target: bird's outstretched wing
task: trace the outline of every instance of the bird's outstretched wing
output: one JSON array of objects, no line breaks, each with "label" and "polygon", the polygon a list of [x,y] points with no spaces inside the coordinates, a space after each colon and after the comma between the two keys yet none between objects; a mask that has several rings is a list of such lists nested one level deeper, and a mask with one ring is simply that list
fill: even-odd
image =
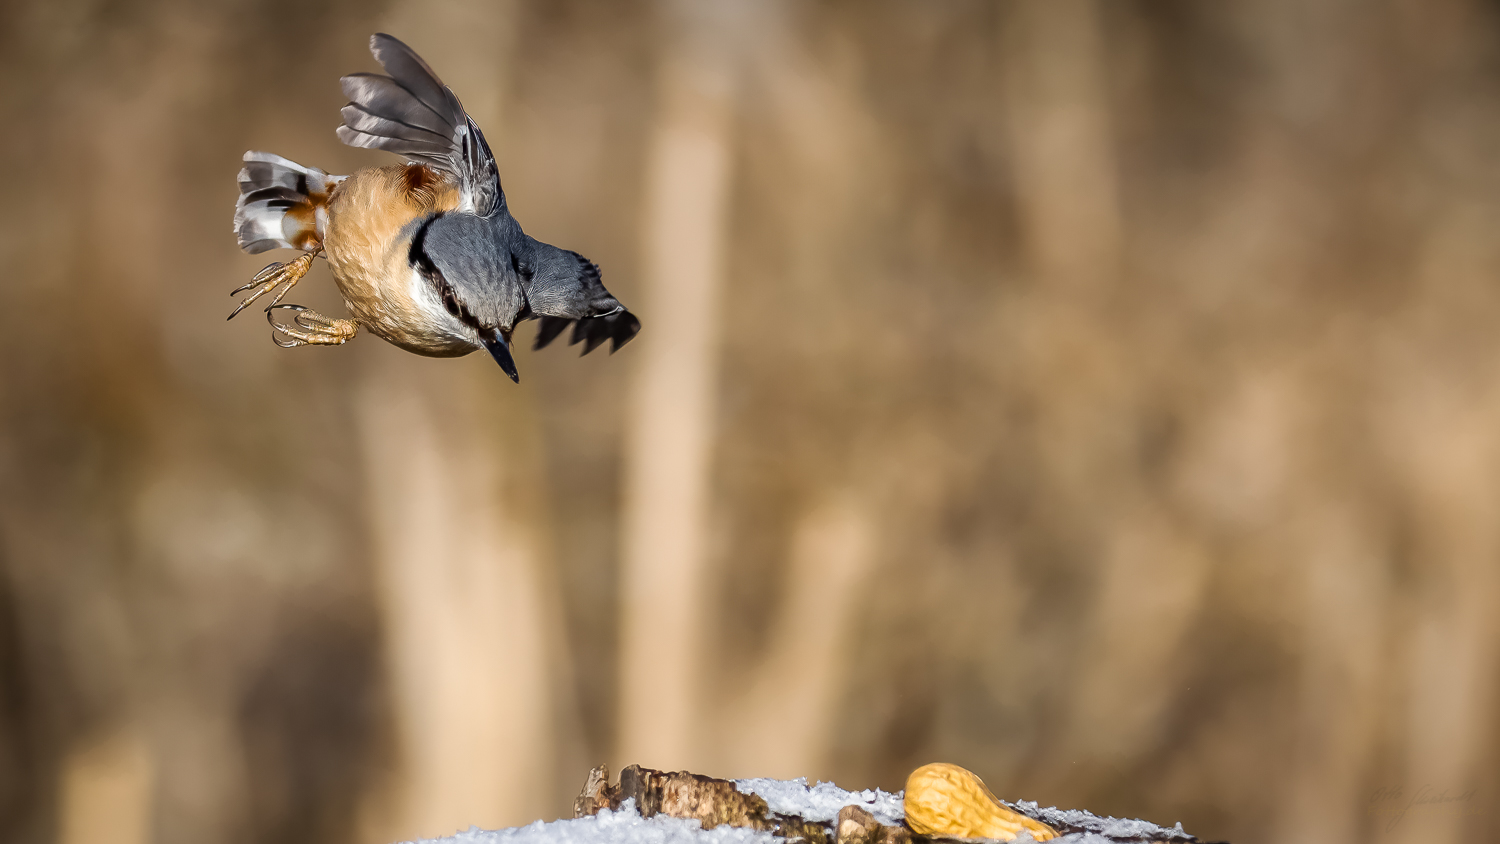
[{"label": "bird's outstretched wing", "polygon": [[381,33],[371,36],[371,52],[390,76],[359,72],[341,78],[342,90],[352,101],[341,110],[346,125],[337,128],[338,137],[349,146],[388,150],[455,176],[460,186],[460,210],[487,217],[504,208],[505,202],[496,162],[480,130],[453,93],[415,52],[393,36]]}]

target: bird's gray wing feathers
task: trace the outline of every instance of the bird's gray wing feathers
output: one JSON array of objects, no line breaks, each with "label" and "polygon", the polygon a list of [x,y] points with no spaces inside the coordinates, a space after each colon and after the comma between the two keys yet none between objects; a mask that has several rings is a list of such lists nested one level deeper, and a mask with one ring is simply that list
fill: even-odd
[{"label": "bird's gray wing feathers", "polygon": [[527,294],[529,308],[542,320],[532,348],[540,349],[551,343],[570,325],[574,327],[568,344],[584,343],[583,354],[588,354],[607,340],[611,342],[611,354],[633,339],[641,327],[639,319],[631,313],[604,287],[598,267],[578,253],[556,247],[523,235],[517,244],[522,259],[516,266]]},{"label": "bird's gray wing feathers", "polygon": [[390,76],[365,73],[352,74],[341,78],[342,89],[351,102],[341,110],[346,124],[336,131],[342,142],[355,147],[387,150],[453,175],[460,182],[460,209],[486,218],[505,205],[496,162],[483,136],[451,90],[445,86],[425,61],[398,39],[382,33],[371,36],[371,52]]},{"label": "bird's gray wing feathers", "polygon": [[611,344],[610,351],[611,355],[637,335],[642,327],[639,319],[627,310],[609,315],[582,319],[571,319],[563,317],[545,316],[540,317],[540,325],[533,344],[533,349],[538,350],[547,346],[571,325],[573,329],[568,345],[585,344],[581,354],[586,355],[608,340]]}]

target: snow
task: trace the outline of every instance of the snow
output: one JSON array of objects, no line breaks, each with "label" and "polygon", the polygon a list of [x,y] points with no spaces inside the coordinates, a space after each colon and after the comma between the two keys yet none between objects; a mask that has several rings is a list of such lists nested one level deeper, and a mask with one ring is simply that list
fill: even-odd
[{"label": "snow", "polygon": [[836,819],[840,810],[847,805],[856,805],[868,811],[882,824],[898,825],[904,818],[902,793],[889,793],[878,790],[846,791],[831,783],[819,782],[810,788],[805,778],[786,781],[760,778],[735,781],[737,789],[743,793],[752,793],[765,799],[772,813],[797,816],[812,822],[831,822]]},{"label": "snow", "polygon": [[1102,818],[1082,810],[1060,810],[1054,807],[1041,808],[1034,802],[1021,801],[1014,803],[1001,800],[1004,804],[1016,811],[1059,829],[1074,829],[1079,831],[1054,839],[1061,844],[1104,844],[1109,841],[1192,841],[1192,837],[1183,831],[1180,824],[1167,828],[1142,820]]},{"label": "snow", "polygon": [[[640,817],[631,798],[616,811],[601,810],[597,815],[492,831],[473,828],[450,837],[429,840],[427,844],[773,844],[777,841],[771,833],[724,826],[705,831],[697,820],[685,820],[658,815],[648,819]],[[755,794],[766,800],[771,813],[801,817],[808,821],[831,824],[845,805],[859,805],[884,824],[895,825],[903,821],[902,794],[871,790],[849,792],[823,781],[811,786],[804,780],[747,779],[734,781],[739,792]],[[1117,844],[1121,842],[1173,841],[1186,842],[1193,840],[1178,825],[1167,829],[1145,821],[1099,817],[1085,811],[1042,808],[1035,803],[1001,801],[1014,810],[1060,829],[1074,830],[1054,840],[1053,844]],[[1021,835],[1014,844],[1029,844],[1029,836]]]},{"label": "snow", "polygon": [[673,818],[661,815],[643,819],[637,811],[633,799],[627,799],[616,812],[605,808],[596,815],[550,822],[538,821],[525,826],[492,831],[471,828],[454,836],[432,840],[444,844],[772,844],[775,839],[771,833],[724,826],[704,831],[699,821]]}]

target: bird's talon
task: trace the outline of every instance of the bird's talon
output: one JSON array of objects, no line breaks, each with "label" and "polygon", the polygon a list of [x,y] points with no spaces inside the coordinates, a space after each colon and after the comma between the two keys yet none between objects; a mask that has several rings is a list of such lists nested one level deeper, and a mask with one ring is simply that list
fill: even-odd
[{"label": "bird's talon", "polygon": [[280,289],[275,295],[267,307],[267,311],[278,306],[281,301],[294,285],[288,284]]},{"label": "bird's talon", "polygon": [[316,253],[306,253],[287,263],[275,262],[267,266],[255,275],[250,282],[234,290],[230,295],[237,295],[246,291],[251,291],[249,295],[237,305],[228,318],[231,319],[249,305],[265,295],[274,291],[272,302],[273,306],[281,300],[286,294],[307,272]]},{"label": "bird's talon", "polygon": [[[329,318],[300,305],[274,303],[266,309],[267,321],[274,330],[273,341],[282,348],[291,348],[303,345],[341,345],[354,337],[357,332],[357,325],[353,320]],[[284,309],[294,311],[293,324],[287,324],[276,321],[272,310]]]}]

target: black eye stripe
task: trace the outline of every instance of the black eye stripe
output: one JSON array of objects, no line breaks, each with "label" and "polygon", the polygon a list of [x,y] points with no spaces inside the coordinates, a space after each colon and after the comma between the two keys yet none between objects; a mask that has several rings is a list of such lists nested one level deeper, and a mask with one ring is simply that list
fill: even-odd
[{"label": "black eye stripe", "polygon": [[430,280],[434,278],[441,278],[440,272],[425,251],[425,240],[428,230],[433,222],[441,215],[434,214],[422,222],[413,237],[408,253],[408,262]]},{"label": "black eye stripe", "polygon": [[435,214],[423,221],[414,236],[408,254],[409,264],[415,268],[435,289],[446,311],[456,319],[477,330],[483,329],[479,322],[464,306],[438,268],[425,251],[425,239],[430,226],[441,214]]},{"label": "black eye stripe", "polygon": [[464,315],[463,309],[457,299],[450,286],[443,282],[439,288],[442,301],[445,308],[451,315],[462,320]]},{"label": "black eye stripe", "polygon": [[450,285],[439,274],[434,277],[429,277],[429,281],[433,281],[445,309],[454,317],[470,327],[479,330],[485,328],[480,323],[477,318],[473,316],[458,298]]}]

